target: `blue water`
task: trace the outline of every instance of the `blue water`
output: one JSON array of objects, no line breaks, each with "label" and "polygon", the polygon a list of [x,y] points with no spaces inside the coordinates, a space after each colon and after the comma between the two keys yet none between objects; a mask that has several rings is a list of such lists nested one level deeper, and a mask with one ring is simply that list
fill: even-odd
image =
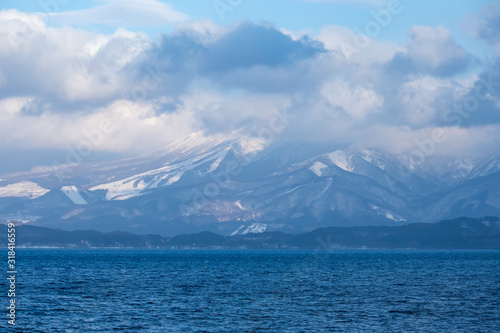
[{"label": "blue water", "polygon": [[[44,250],[18,250],[17,313],[16,332],[289,332],[500,332],[500,251],[348,251],[326,252],[301,251],[200,251],[126,250]],[[7,283],[1,281],[2,306],[5,310]],[[7,320],[5,315],[0,325],[2,331],[7,331]]]}]

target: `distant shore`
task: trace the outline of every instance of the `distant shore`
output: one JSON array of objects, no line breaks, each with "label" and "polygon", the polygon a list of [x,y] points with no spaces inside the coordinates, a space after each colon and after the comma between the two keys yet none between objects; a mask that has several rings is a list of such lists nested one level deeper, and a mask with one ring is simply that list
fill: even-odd
[{"label": "distant shore", "polygon": [[[311,249],[320,250],[377,249],[500,249],[500,221],[498,217],[469,218],[464,217],[435,223],[417,223],[391,227],[387,226],[328,227],[301,234],[291,234],[275,231],[226,236],[207,231],[199,233],[178,235],[173,237],[165,237],[153,234],[141,235],[120,231],[106,233],[90,230],[69,231],[29,225],[18,225],[17,230],[17,248],[46,249],[158,249],[184,250],[209,249],[215,250],[260,249],[292,250]],[[0,237],[0,247],[7,247],[7,226],[2,224],[0,228],[0,234],[5,234],[5,237]]]}]

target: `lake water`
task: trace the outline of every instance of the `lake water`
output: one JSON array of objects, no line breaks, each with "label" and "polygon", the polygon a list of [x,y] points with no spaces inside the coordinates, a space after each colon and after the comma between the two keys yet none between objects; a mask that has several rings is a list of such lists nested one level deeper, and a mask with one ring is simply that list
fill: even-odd
[{"label": "lake water", "polygon": [[[17,310],[16,332],[296,332],[500,332],[500,251],[381,251],[371,250],[323,252],[307,251],[229,251],[106,250],[18,249]],[[5,278],[1,281],[2,308],[6,309],[8,288]],[[7,309],[3,311],[1,331],[7,331]]]}]

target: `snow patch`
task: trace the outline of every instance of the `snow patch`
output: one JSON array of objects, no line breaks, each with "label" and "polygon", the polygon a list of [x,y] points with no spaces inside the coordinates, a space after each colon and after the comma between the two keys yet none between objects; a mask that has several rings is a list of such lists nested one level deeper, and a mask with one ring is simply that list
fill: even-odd
[{"label": "snow patch", "polygon": [[361,153],[361,158],[362,158],[369,163],[372,163],[374,157],[372,152],[369,150],[362,150]]},{"label": "snow patch", "polygon": [[474,161],[471,159],[466,159],[458,161],[458,168],[460,168],[465,170],[468,172],[472,171],[474,169],[475,165]]},{"label": "snow patch", "polygon": [[24,198],[35,199],[44,195],[50,191],[50,190],[44,188],[33,182],[27,181],[17,183],[8,185],[4,187],[0,187],[0,197],[19,197]]},{"label": "snow patch", "polygon": [[100,190],[106,190],[106,200],[124,200],[143,195],[146,190],[157,188],[163,186],[168,186],[178,181],[186,171],[191,170],[206,163],[210,163],[207,171],[202,176],[207,174],[216,170],[227,154],[228,148],[216,154],[209,153],[194,157],[182,162],[174,164],[126,178],[121,180],[96,186],[90,189],[91,191]]},{"label": "snow patch", "polygon": [[181,178],[184,173],[185,172],[181,171],[179,172],[178,172],[174,175],[168,179],[167,183],[164,185],[171,185],[176,182]]},{"label": "snow patch", "polygon": [[266,143],[264,139],[256,138],[245,138],[247,139],[240,140],[239,143],[243,154],[255,153],[261,151],[266,147]]},{"label": "snow patch", "polygon": [[309,169],[313,172],[319,177],[323,176],[322,175],[322,170],[328,166],[323,163],[318,161],[319,162],[315,162]]},{"label": "snow patch", "polygon": [[267,224],[259,223],[254,223],[246,228],[245,231],[242,232],[242,236],[243,235],[250,233],[264,233],[267,228]]},{"label": "snow patch", "polygon": [[341,151],[335,151],[335,152],[327,154],[326,155],[330,160],[332,163],[344,170],[349,172],[353,172],[354,168],[351,162],[351,158],[345,152]]},{"label": "snow patch", "polygon": [[232,234],[231,232],[231,236],[234,236],[239,234],[243,235],[250,234],[262,233],[266,231],[268,225],[267,224],[259,223],[254,223],[248,226],[242,225],[236,229]]},{"label": "snow patch", "polygon": [[387,218],[397,222],[402,222],[407,220],[403,218],[398,216],[397,216],[391,212],[374,205],[371,205],[371,208],[376,211],[377,214],[380,215],[384,216]]},{"label": "snow patch", "polygon": [[361,150],[359,156],[367,162],[374,165],[383,170],[387,169],[386,168],[386,165],[381,161],[381,157],[380,153],[377,152],[372,150],[368,150],[364,149],[366,150]]},{"label": "snow patch", "polygon": [[488,163],[482,175],[487,175],[490,171],[491,170],[495,170],[499,168],[500,168],[500,162],[498,161],[494,158],[492,158],[486,163]]},{"label": "snow patch", "polygon": [[207,173],[207,174],[212,172],[215,171],[227,154],[227,151],[225,151],[221,154],[217,154],[219,155],[217,159],[211,164],[209,169]]},{"label": "snow patch", "polygon": [[241,225],[240,227],[236,229],[232,234],[231,232],[231,236],[237,235],[240,231],[241,230],[244,228],[244,225]]},{"label": "snow patch", "polygon": [[238,208],[242,210],[247,210],[241,205],[241,201],[239,200],[234,203]]},{"label": "snow patch", "polygon": [[392,214],[388,212],[385,212],[386,219],[387,218],[388,218],[392,220],[393,220],[397,221],[396,220]]},{"label": "snow patch", "polygon": [[76,209],[65,215],[61,218],[61,219],[65,220],[77,215],[85,211],[83,210],[85,209],[80,208],[78,209]]},{"label": "snow patch", "polygon": [[36,216],[19,214],[10,214],[6,215],[1,215],[0,218],[5,220],[8,221],[12,220],[23,223],[24,224],[31,222],[33,222],[41,218],[40,216]]},{"label": "snow patch", "polygon": [[305,186],[307,185],[300,185],[298,186],[297,186],[279,195],[281,195],[281,196],[291,193],[300,188]]},{"label": "snow patch", "polygon": [[84,205],[88,204],[87,202],[81,195],[76,187],[77,186],[65,186],[61,188],[61,191],[75,204],[80,205]]}]

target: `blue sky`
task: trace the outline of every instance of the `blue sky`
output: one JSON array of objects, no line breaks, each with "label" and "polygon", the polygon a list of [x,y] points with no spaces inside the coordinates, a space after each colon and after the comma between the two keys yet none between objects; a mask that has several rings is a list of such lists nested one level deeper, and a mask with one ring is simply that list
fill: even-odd
[{"label": "blue sky", "polygon": [[[230,24],[235,21],[244,20],[251,20],[257,23],[264,21],[272,22],[278,26],[294,31],[306,31],[317,32],[326,25],[332,24],[339,25],[352,29],[361,28],[369,21],[373,19],[371,12],[376,12],[386,7],[388,1],[348,0],[237,0],[232,1],[194,0],[189,1],[181,0],[160,1],[169,5],[175,10],[187,14],[190,20],[196,20],[209,19],[219,24]],[[427,0],[401,0],[402,12],[393,18],[390,29],[385,29],[378,38],[399,41],[405,40],[408,29],[414,24],[432,26],[442,25],[452,32],[456,39],[471,50],[478,47],[478,43],[464,34],[462,29],[463,21],[470,14],[478,11],[491,1],[487,0],[479,0],[475,1],[461,0],[456,1],[448,0],[437,1]],[[87,9],[100,5],[105,1],[59,1],[46,1],[47,5],[38,0],[15,1],[6,0],[3,8],[10,9],[16,9],[26,12],[57,12]],[[128,27],[132,30],[145,31],[153,38],[160,34],[173,29],[172,25],[166,24],[155,28],[147,27]],[[98,31],[109,32],[111,27],[102,26],[97,28]],[[220,3],[227,4],[227,11],[223,9],[216,9]],[[490,52],[485,47],[482,52]]]},{"label": "blue sky", "polygon": [[[473,156],[499,154],[500,93],[495,80],[498,76],[500,41],[500,4],[492,1],[364,0],[223,0],[161,1],[155,0],[45,1],[31,0],[22,2],[7,0],[0,15],[0,158],[11,160],[0,167],[0,172],[19,170],[60,160],[63,164],[70,151],[77,151],[89,143],[92,153],[84,159],[89,162],[143,153],[200,131],[208,136],[217,134],[257,136],[275,112],[292,112],[298,117],[280,135],[281,139],[296,138],[342,142],[354,148],[373,148],[398,153],[414,153],[438,131],[444,132],[447,139],[436,145],[436,154]],[[106,134],[100,129],[105,122],[112,122],[113,130]]]}]

